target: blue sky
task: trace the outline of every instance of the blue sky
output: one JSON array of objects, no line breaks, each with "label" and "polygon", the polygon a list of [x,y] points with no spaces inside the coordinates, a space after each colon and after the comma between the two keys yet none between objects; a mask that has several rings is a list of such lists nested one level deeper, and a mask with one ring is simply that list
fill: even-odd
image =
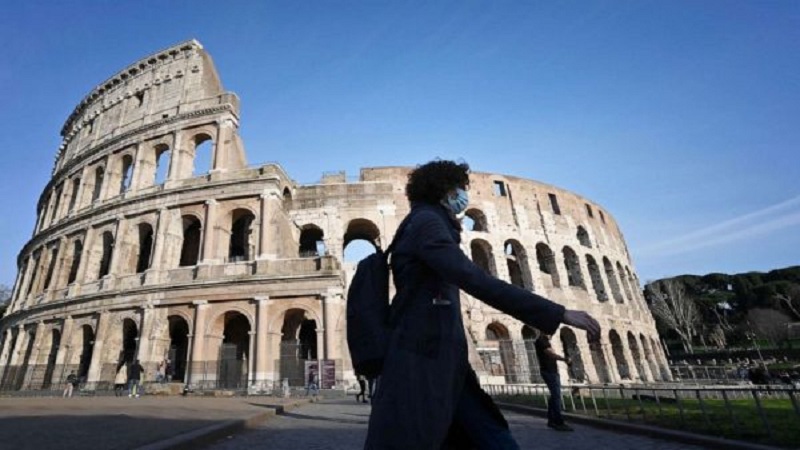
[{"label": "blue sky", "polygon": [[212,55],[225,86],[242,97],[242,133],[250,163],[277,161],[299,182],[314,182],[324,171],[345,170],[354,177],[363,166],[412,165],[437,157],[465,159],[477,170],[528,177],[575,191],[603,205],[620,222],[642,281],[685,273],[764,271],[800,262],[800,1],[568,1],[526,2],[420,1],[194,2],[192,1],[10,2],[0,16],[0,138],[5,172],[0,182],[0,283],[13,284],[17,253],[32,233],[36,202],[50,174],[63,122],[88,90],[137,59],[181,41],[196,37]]}]

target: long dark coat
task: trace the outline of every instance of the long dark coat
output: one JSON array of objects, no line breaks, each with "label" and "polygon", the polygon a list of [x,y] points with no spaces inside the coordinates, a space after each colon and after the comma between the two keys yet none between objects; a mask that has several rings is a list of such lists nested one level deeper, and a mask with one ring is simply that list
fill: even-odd
[{"label": "long dark coat", "polygon": [[493,410],[494,418],[505,425],[504,420],[488,397],[479,388],[477,378],[468,361],[467,345],[460,307],[459,288],[493,307],[551,335],[562,321],[565,308],[542,297],[492,277],[472,262],[460,249],[460,226],[441,206],[420,203],[412,205],[407,225],[397,239],[391,263],[397,293],[393,301],[393,327],[378,388],[374,397],[365,449],[439,450],[448,434],[457,402],[465,389],[479,390],[486,408]]}]

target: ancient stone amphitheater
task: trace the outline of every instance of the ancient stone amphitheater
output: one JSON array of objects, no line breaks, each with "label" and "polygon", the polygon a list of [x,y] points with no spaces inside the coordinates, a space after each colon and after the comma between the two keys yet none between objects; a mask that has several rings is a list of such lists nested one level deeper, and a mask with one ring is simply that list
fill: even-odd
[{"label": "ancient stone amphitheater", "polygon": [[[0,385],[5,390],[46,389],[59,385],[74,370],[88,390],[108,388],[124,363],[139,359],[147,370],[146,380],[152,380],[159,363],[169,358],[171,379],[194,387],[267,390],[286,379],[292,385],[302,385],[307,365],[322,364],[323,386],[350,384],[354,379],[345,341],[345,292],[354,267],[352,252],[363,254],[363,245],[386,246],[409,207],[403,193],[409,167],[364,168],[357,181],[349,181],[343,173],[324,174],[319,184],[299,185],[276,163],[249,167],[239,134],[239,98],[224,90],[209,54],[193,39],[139,60],[94,88],[77,106],[64,125],[52,177],[40,197],[34,235],[18,253],[18,274],[8,312],[1,322]],[[553,341],[556,351],[568,353],[576,362],[561,377],[574,382],[654,381],[669,375],[653,320],[644,302],[621,231],[611,215],[599,205],[571,192],[535,181],[488,173],[473,173],[463,251],[488,272],[572,308],[591,310],[604,327],[602,346],[589,346],[583,332],[562,327]],[[532,342],[537,332],[463,294],[463,312],[471,343],[472,363],[485,382],[539,382]]]}]

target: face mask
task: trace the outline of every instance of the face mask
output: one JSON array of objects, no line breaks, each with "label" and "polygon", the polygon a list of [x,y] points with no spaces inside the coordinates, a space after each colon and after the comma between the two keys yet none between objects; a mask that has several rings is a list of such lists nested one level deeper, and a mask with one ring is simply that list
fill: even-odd
[{"label": "face mask", "polygon": [[469,201],[468,193],[464,190],[457,187],[455,195],[449,195],[444,199],[443,204],[453,215],[458,215],[465,211],[468,205]]}]

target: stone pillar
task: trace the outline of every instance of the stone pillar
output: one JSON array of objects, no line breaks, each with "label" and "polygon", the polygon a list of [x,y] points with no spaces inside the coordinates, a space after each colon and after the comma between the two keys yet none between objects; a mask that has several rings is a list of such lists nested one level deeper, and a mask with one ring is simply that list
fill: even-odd
[{"label": "stone pillar", "polygon": [[256,362],[255,353],[255,349],[257,336],[256,332],[252,330],[248,332],[249,337],[248,348],[248,360],[247,362],[248,366],[247,387],[254,386],[256,381],[255,374],[255,360]]},{"label": "stone pillar", "polygon": [[16,342],[14,346],[11,350],[12,351],[11,356],[9,362],[9,366],[14,366],[19,364],[19,360],[21,349],[24,348],[24,344],[27,344],[27,334],[24,328],[24,324],[19,324],[17,327],[17,335]]},{"label": "stone pillar", "polygon": [[207,301],[194,301],[195,309],[195,313],[194,326],[192,332],[192,338],[190,384],[194,384],[205,379],[205,368],[202,364],[206,361],[205,348],[205,333],[207,314],[209,306]]},{"label": "stone pillar", "polygon": [[601,347],[606,364],[608,372],[609,378],[609,382],[613,383],[617,382],[621,380],[618,370],[618,366],[611,347],[610,341],[606,344],[601,344]]},{"label": "stone pillar", "polygon": [[216,243],[215,229],[217,225],[217,212],[218,204],[216,200],[206,200],[205,219],[203,226],[202,264],[212,264],[215,260],[216,253],[214,247]]},{"label": "stone pillar", "polygon": [[127,220],[123,218],[125,217],[120,215],[117,219],[114,235],[114,240],[112,246],[112,252],[108,276],[116,276],[120,270],[119,266],[120,254],[123,247],[123,241],[127,223]]},{"label": "stone pillar", "polygon": [[62,286],[62,276],[64,263],[68,256],[69,252],[66,236],[62,236],[59,240],[57,255],[57,260],[50,283],[49,290],[54,291],[60,289]]},{"label": "stone pillar", "polygon": [[17,290],[17,293],[15,297],[12,297],[12,305],[9,312],[12,312],[18,309],[21,302],[24,303],[24,301],[27,296],[27,288],[32,272],[34,264],[32,263],[34,259],[32,253],[28,257],[25,267],[24,272],[21,278],[20,284]]},{"label": "stone pillar", "polygon": [[3,377],[7,367],[10,363],[9,359],[11,354],[13,350],[11,347],[14,335],[13,333],[13,329],[10,327],[3,331],[3,337],[2,348],[0,351],[0,388],[3,387],[2,383]]},{"label": "stone pillar", "polygon": [[143,170],[147,164],[144,161],[144,154],[141,143],[137,143],[134,152],[134,156],[133,169],[131,183],[129,190],[133,191],[141,189],[147,186],[143,186]]},{"label": "stone pillar", "polygon": [[88,165],[83,168],[81,175],[81,180],[78,187],[78,191],[76,195],[76,199],[73,208],[73,212],[81,209],[84,205],[85,189],[87,178],[87,176],[90,176],[90,170]]},{"label": "stone pillar", "polygon": [[269,352],[267,347],[268,343],[268,316],[267,311],[270,300],[268,296],[255,298],[256,306],[256,349],[251,359],[255,359],[255,375],[253,379],[259,387],[262,387],[267,377]]},{"label": "stone pillar", "polygon": [[627,337],[627,333],[623,334],[625,335],[621,335],[623,354],[627,362],[629,373],[630,373],[631,381],[635,382],[641,379],[643,375],[639,373],[638,367],[634,358],[632,351],[629,346],[630,344]]},{"label": "stone pillar", "polygon": [[227,170],[228,163],[227,158],[227,149],[224,144],[226,142],[230,140],[231,122],[229,119],[217,120],[217,133],[212,150],[212,164],[211,172],[219,172]]},{"label": "stone pillar", "polygon": [[260,222],[258,244],[257,260],[268,259],[266,253],[266,241],[268,233],[268,204],[267,206],[269,194],[263,192],[260,196],[260,213],[259,220]]},{"label": "stone pillar", "polygon": [[[58,350],[55,363],[56,369],[53,374],[53,380],[61,380],[64,380],[65,371],[68,361],[66,361],[66,357],[72,344],[72,332],[74,325],[73,317],[69,315],[65,317],[61,330],[61,343]],[[53,384],[58,384],[54,381]]]},{"label": "stone pillar", "polygon": [[99,313],[94,340],[92,355],[87,377],[87,384],[95,388],[98,381],[99,383],[102,372],[104,341],[106,340],[107,330],[109,326],[110,316],[112,314],[105,310],[104,310]]},{"label": "stone pillar", "polygon": [[185,163],[186,158],[185,151],[182,147],[182,133],[176,130],[173,134],[173,143],[171,151],[170,165],[165,182],[165,183],[174,181],[180,179],[182,175],[181,170]]},{"label": "stone pillar", "polygon": [[86,282],[88,266],[93,255],[93,250],[92,248],[97,230],[90,228],[85,233],[84,244],[79,267],[75,282],[77,286]]},{"label": "stone pillar", "polygon": [[148,367],[145,363],[154,362],[151,354],[152,350],[151,346],[153,323],[155,319],[154,309],[152,305],[149,304],[140,309],[141,325],[139,332],[139,343],[135,359],[139,359],[142,364],[146,369],[148,374],[152,372],[153,367]]},{"label": "stone pillar", "polygon": [[152,252],[149,267],[145,272],[146,284],[154,284],[160,281],[158,275],[163,265],[163,256],[167,238],[167,233],[169,228],[168,219],[169,210],[166,208],[159,209]]},{"label": "stone pillar", "polygon": [[111,185],[112,172],[110,168],[111,158],[107,158],[102,162],[104,169],[103,178],[99,196],[95,203],[99,203],[105,201],[108,197],[108,192],[110,183]]}]

